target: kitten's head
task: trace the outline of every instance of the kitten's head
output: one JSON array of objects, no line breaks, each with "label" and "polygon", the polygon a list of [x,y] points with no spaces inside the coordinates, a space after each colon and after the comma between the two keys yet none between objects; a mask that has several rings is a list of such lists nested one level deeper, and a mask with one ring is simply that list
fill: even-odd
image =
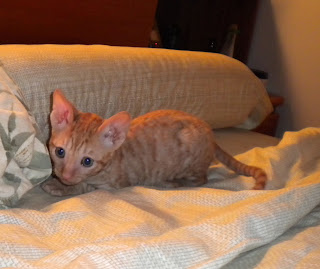
[{"label": "kitten's head", "polygon": [[50,118],[52,130],[49,145],[50,156],[53,162],[55,175],[66,185],[73,185],[85,180],[88,178],[97,174],[103,169],[112,157],[114,151],[120,147],[125,140],[129,129],[131,120],[130,115],[126,112],[120,112],[108,119],[103,119],[96,114],[80,112],[66,99],[60,90],[56,90],[53,95],[53,106]]}]

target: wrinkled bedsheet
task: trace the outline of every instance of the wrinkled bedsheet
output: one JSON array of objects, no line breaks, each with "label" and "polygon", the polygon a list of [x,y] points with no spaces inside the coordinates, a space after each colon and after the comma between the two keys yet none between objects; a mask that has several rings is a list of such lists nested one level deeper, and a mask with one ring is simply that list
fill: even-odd
[{"label": "wrinkled bedsheet", "polygon": [[320,261],[320,128],[308,128],[297,132],[288,132],[277,146],[265,148],[256,148],[237,156],[238,159],[249,164],[264,167],[270,179],[265,191],[250,191],[253,184],[252,179],[236,175],[219,164],[211,166],[209,173],[210,182],[204,187],[166,190],[142,187],[131,187],[116,191],[97,191],[68,199],[54,204],[40,211],[21,209],[0,210],[0,267],[25,268],[319,268]]}]

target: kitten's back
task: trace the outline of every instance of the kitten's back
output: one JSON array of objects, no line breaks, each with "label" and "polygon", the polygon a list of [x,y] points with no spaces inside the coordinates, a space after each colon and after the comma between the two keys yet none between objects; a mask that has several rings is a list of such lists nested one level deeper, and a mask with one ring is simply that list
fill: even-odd
[{"label": "kitten's back", "polygon": [[[213,159],[213,154],[215,145],[212,132],[209,126],[199,119],[184,112],[172,110],[160,110],[148,113],[133,120],[125,142],[120,149],[125,156],[128,163],[132,168],[128,176],[131,178],[143,178],[143,184],[151,185],[172,186],[176,187],[181,185],[196,186],[203,184],[208,180],[206,176],[208,167]],[[141,182],[132,182],[134,184]]]},{"label": "kitten's back", "polygon": [[[215,142],[213,133],[209,125],[198,118],[184,112],[172,110],[159,110],[148,113],[133,120],[127,138],[127,140],[121,148],[127,159],[129,164],[134,164],[136,171],[136,176],[127,174],[129,178],[141,178],[143,184],[152,185],[175,186],[198,186],[207,182],[207,171],[214,158],[217,159],[229,168],[239,174],[254,177],[256,181],[254,189],[263,189],[267,179],[265,172],[261,169],[256,167],[246,165],[238,161],[219,147]],[[133,184],[139,184],[140,182],[134,180]]]},{"label": "kitten's back", "polygon": [[[122,148],[127,152],[124,152],[134,158],[139,155],[139,162],[144,164],[141,173],[145,175],[144,179],[150,184],[171,185],[199,186],[207,182],[207,169],[215,158],[232,170],[239,174],[254,177],[256,181],[253,189],[263,189],[267,180],[267,176],[263,170],[257,167],[249,166],[238,161],[219,147],[215,142],[213,133],[209,125],[200,119],[182,111],[168,110],[159,110],[148,113],[133,120],[128,134],[127,141]],[[130,151],[135,152],[133,155],[128,154]]]}]

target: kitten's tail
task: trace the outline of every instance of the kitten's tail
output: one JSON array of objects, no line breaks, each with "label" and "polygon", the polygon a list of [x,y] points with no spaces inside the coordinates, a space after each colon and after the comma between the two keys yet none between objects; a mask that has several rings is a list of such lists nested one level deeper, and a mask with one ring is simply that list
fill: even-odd
[{"label": "kitten's tail", "polygon": [[267,180],[267,176],[263,169],[253,166],[249,166],[240,162],[223,150],[217,145],[216,144],[215,155],[216,159],[217,159],[226,166],[237,173],[243,175],[248,176],[252,176],[255,180],[255,184],[253,188],[255,190],[260,190],[264,189]]}]

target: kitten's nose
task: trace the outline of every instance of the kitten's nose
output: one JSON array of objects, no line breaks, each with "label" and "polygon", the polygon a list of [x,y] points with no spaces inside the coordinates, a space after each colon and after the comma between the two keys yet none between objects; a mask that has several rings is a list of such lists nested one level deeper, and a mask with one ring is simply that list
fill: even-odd
[{"label": "kitten's nose", "polygon": [[62,179],[66,181],[70,182],[73,177],[73,172],[71,171],[64,170],[61,176],[62,176]]}]

